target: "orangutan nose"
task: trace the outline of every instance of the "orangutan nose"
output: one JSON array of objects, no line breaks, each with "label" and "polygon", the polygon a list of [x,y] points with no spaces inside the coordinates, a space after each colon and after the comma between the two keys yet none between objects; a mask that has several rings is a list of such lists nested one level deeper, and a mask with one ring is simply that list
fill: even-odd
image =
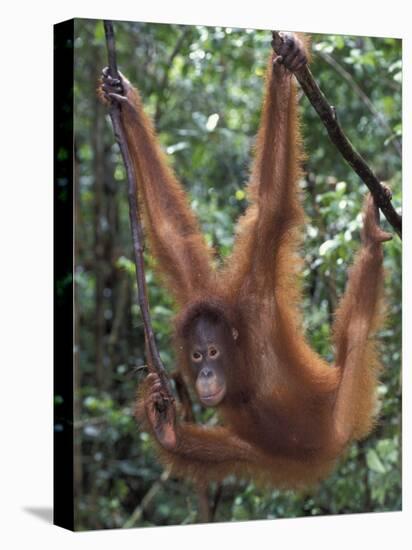
[{"label": "orangutan nose", "polygon": [[205,367],[207,368],[203,368],[200,374],[201,377],[208,378],[212,377],[213,375],[214,374],[212,369]]}]

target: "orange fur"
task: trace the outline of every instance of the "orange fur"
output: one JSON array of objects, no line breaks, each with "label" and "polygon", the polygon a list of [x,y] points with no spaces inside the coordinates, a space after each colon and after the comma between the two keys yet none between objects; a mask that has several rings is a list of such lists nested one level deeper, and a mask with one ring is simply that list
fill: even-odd
[{"label": "orange fur", "polygon": [[[157,141],[151,122],[144,113],[138,91],[126,85],[127,103],[121,104],[122,116],[138,182],[152,251],[181,311],[176,320],[176,346],[180,366],[186,377],[193,382],[185,336],[185,327],[190,326],[194,316],[210,309],[238,333],[230,367],[225,374],[231,391],[218,408],[224,427],[207,427],[176,421],[177,447],[168,451],[160,445],[146,416],[147,385],[141,388],[136,407],[136,416],[144,428],[153,434],[160,460],[171,466],[174,473],[201,482],[222,479],[231,473],[280,487],[301,488],[315,483],[330,472],[343,449],[354,439],[365,436],[372,428],[375,408],[374,397],[379,367],[375,346],[369,337],[380,323],[379,301],[383,277],[381,243],[366,237],[350,274],[347,290],[336,315],[334,331],[337,354],[336,366],[329,366],[309,347],[302,334],[299,306],[302,297],[296,279],[301,265],[297,255],[299,227],[304,221],[296,183],[301,176],[302,154],[294,84],[291,73],[280,64],[273,65],[271,54],[267,72],[265,97],[248,192],[250,206],[239,223],[234,250],[224,266],[217,271],[212,268],[212,255],[201,235],[182,189],[168,165]],[[369,201],[365,208],[366,227],[373,227],[374,205]]]}]

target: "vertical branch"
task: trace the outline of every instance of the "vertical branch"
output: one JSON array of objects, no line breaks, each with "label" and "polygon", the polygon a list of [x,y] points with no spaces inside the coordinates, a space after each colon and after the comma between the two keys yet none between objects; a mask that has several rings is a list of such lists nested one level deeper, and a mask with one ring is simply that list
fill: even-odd
[{"label": "vertical branch", "polygon": [[[185,382],[179,370],[172,372],[171,377],[174,381],[178,397],[182,407],[182,416],[184,421],[193,423],[195,420],[191,398]],[[209,501],[209,487],[206,485],[197,483],[195,485],[198,501],[198,519],[199,523],[207,523],[213,521],[214,514],[217,504],[216,500],[212,507]],[[222,484],[218,484],[218,492],[221,485]]]},{"label": "vertical branch", "polygon": [[[149,368],[157,372],[166,386],[170,398],[173,399],[168,378],[158,352],[151,322],[144,271],[144,241],[138,205],[138,192],[136,177],[127,144],[121,120],[121,106],[117,104],[110,104],[110,115],[116,140],[121,151],[126,170],[128,183],[129,212],[131,225],[139,300],[139,304],[143,320],[147,355]],[[109,70],[112,77],[117,78],[118,74],[113,26],[110,21],[104,21],[109,63]],[[194,421],[194,417],[190,395],[179,372],[171,375],[175,381],[178,394],[184,408],[186,420]],[[197,491],[199,510],[199,520],[204,523],[211,520],[212,516],[207,487],[197,486]],[[141,516],[142,512],[157,491],[159,486],[169,477],[169,472],[165,471],[160,482],[151,489],[144,500],[125,525],[132,526]],[[176,55],[186,35],[184,32],[172,55]]]},{"label": "vertical branch", "polygon": [[[156,344],[149,309],[144,268],[144,244],[142,228],[138,205],[138,191],[136,177],[130,155],[121,118],[120,106],[112,102],[109,112],[116,140],[120,149],[127,174],[128,186],[129,213],[133,244],[139,305],[143,321],[145,337],[146,350],[149,368],[157,373],[161,379],[164,386],[167,390],[171,399],[172,395],[170,384]],[[110,73],[113,78],[118,78],[119,74],[117,68],[115,42],[112,21],[104,21]]]}]

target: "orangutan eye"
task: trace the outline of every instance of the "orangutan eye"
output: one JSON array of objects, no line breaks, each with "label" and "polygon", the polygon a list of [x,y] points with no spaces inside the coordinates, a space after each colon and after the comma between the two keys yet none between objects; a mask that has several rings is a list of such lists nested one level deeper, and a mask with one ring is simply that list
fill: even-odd
[{"label": "orangutan eye", "polygon": [[218,349],[213,346],[212,345],[209,349],[209,356],[213,358],[216,358],[219,354],[219,353]]},{"label": "orangutan eye", "polygon": [[202,359],[202,354],[200,352],[196,351],[192,353],[192,357],[193,361],[198,362],[200,362]]}]

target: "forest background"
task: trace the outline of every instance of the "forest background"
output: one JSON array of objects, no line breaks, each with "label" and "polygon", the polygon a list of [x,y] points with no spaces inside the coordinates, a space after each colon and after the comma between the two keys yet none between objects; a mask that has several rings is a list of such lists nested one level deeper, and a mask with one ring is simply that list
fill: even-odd
[{"label": "forest background", "polygon": [[[143,328],[137,304],[124,169],[105,109],[97,100],[96,89],[101,68],[108,63],[102,21],[75,20],[75,43],[76,267],[76,321],[75,484],[77,529],[91,529],[192,523],[200,520],[199,498],[194,486],[167,476],[155,458],[147,433],[139,432],[132,415],[134,397],[140,377],[135,367],[144,364]],[[208,242],[224,257],[232,247],[234,222],[246,207],[244,188],[260,114],[265,67],[272,33],[242,29],[138,23],[115,23],[119,68],[139,88],[170,161],[190,195],[191,205],[199,218]],[[384,367],[379,388],[381,406],[378,425],[369,439],[351,446],[334,475],[309,494],[257,489],[254,485],[229,478],[222,485],[213,521],[224,521],[394,510],[401,509],[401,243],[397,236],[385,246],[387,321],[379,336]],[[313,346],[326,359],[333,361],[329,327],[337,301],[344,289],[347,272],[359,244],[360,212],[366,189],[329,141],[324,128],[304,95],[299,101],[307,161],[301,187],[307,221],[304,228],[303,269],[305,333]],[[310,68],[330,102],[336,107],[341,125],[382,181],[387,182],[393,191],[395,208],[401,205],[401,41],[389,38],[313,35],[313,60]],[[173,303],[154,275],[153,260],[148,252],[146,270],[153,321],[162,358],[171,371],[175,366],[170,344]],[[197,417],[204,422],[214,422],[213,412],[194,407]]]}]

